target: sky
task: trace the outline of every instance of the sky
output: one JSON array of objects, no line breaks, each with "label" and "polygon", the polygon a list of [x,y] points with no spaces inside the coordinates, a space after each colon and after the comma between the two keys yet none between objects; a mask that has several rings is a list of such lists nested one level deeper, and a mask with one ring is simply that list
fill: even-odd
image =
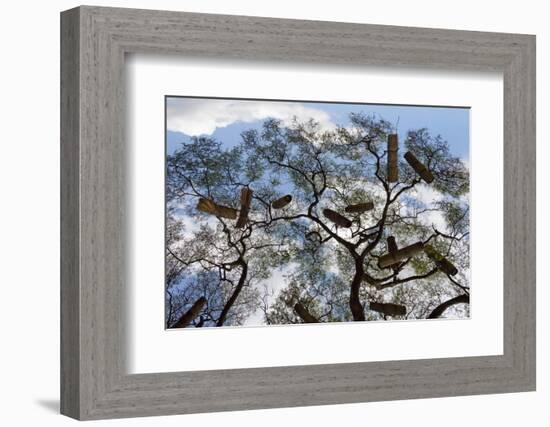
[{"label": "sky", "polygon": [[240,133],[247,129],[260,127],[265,119],[270,118],[280,119],[285,123],[290,122],[292,118],[305,119],[313,118],[320,122],[322,128],[330,129],[337,125],[344,126],[349,125],[349,113],[354,112],[362,112],[368,115],[373,114],[390,122],[396,126],[400,141],[404,140],[407,132],[414,129],[427,128],[433,136],[440,135],[448,142],[451,153],[469,162],[469,108],[367,104],[315,102],[272,101],[180,97],[166,97],[166,135],[167,153],[171,155],[180,143],[188,141],[191,136],[210,136],[222,142],[225,146],[230,147],[240,142]]}]

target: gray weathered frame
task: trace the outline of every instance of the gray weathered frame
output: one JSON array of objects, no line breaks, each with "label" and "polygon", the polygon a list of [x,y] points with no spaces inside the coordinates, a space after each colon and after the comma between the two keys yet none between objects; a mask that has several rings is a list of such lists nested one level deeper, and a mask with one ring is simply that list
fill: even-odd
[{"label": "gray weathered frame", "polygon": [[[535,36],[523,35],[232,16],[82,6],[61,13],[61,413],[80,419],[95,419],[313,405],[474,394],[528,391],[535,389]],[[504,73],[504,355],[494,356],[189,372],[129,375],[125,373],[124,289],[126,270],[124,96],[124,57],[129,52],[167,53],[191,56],[269,60],[348,65],[378,65],[432,67],[459,70],[490,70]]]}]

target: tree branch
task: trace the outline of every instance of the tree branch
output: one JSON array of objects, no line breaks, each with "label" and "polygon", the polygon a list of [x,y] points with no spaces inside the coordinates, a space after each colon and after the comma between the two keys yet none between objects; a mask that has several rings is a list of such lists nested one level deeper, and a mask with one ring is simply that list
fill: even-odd
[{"label": "tree branch", "polygon": [[312,316],[305,306],[304,306],[299,302],[295,304],[294,309],[295,311],[298,315],[304,322],[305,323],[319,323],[319,320]]},{"label": "tree branch", "polygon": [[462,303],[468,303],[469,305],[470,300],[469,295],[463,294],[446,301],[442,303],[433,310],[427,318],[430,319],[438,318],[450,307],[457,304]]},{"label": "tree branch", "polygon": [[184,328],[188,326],[199,314],[203,308],[207,301],[205,297],[200,297],[187,312],[184,313],[175,324],[170,327],[173,328]]}]

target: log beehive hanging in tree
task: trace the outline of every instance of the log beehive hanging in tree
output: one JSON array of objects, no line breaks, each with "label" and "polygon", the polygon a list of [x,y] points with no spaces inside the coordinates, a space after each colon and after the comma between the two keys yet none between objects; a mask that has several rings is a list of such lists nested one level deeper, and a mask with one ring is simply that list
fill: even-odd
[{"label": "log beehive hanging in tree", "polygon": [[241,191],[241,195],[240,199],[241,207],[236,225],[237,228],[243,228],[246,224],[248,220],[248,215],[250,208],[252,197],[253,191],[248,188],[244,187]]},{"label": "log beehive hanging in tree", "polygon": [[376,311],[385,315],[393,316],[404,315],[406,314],[406,307],[402,305],[390,303],[386,303],[370,302],[369,306],[371,310]]},{"label": "log beehive hanging in tree", "polygon": [[[388,236],[387,239],[387,248],[389,253],[394,255],[395,257],[395,253],[398,251],[398,247],[394,236]],[[392,266],[393,269],[396,274],[399,269],[399,264],[397,263]]]},{"label": "log beehive hanging in tree", "polygon": [[183,328],[188,326],[199,314],[201,312],[207,301],[205,297],[200,297],[192,306],[189,310],[182,315],[179,319],[171,328]]},{"label": "log beehive hanging in tree", "polygon": [[271,204],[274,209],[281,209],[288,205],[292,200],[292,196],[290,195],[286,195],[272,202],[272,204]]},{"label": "log beehive hanging in tree", "polygon": [[398,134],[389,134],[387,141],[387,172],[388,182],[398,182]]},{"label": "log beehive hanging in tree", "polygon": [[328,219],[337,225],[341,227],[347,228],[351,227],[352,223],[350,220],[336,212],[330,209],[324,209],[323,211],[323,215]]},{"label": "log beehive hanging in tree", "polygon": [[294,309],[295,311],[302,320],[306,323],[319,323],[319,320],[317,319],[313,316],[311,314],[304,305],[299,302],[295,304]]},{"label": "log beehive hanging in tree", "polygon": [[433,182],[434,178],[433,174],[432,174],[424,164],[420,162],[412,152],[408,151],[404,156],[404,157],[409,164],[415,171],[425,182],[429,184],[429,183]]},{"label": "log beehive hanging in tree", "polygon": [[457,274],[458,272],[457,268],[445,257],[436,250],[433,246],[429,245],[425,245],[424,250],[427,256],[435,263],[438,268],[445,273],[453,276]]},{"label": "log beehive hanging in tree", "polygon": [[362,213],[373,209],[374,208],[374,204],[372,201],[368,201],[370,202],[366,202],[357,204],[352,204],[345,207],[345,212],[350,213]]},{"label": "log beehive hanging in tree", "polygon": [[387,244],[388,252],[395,255],[395,254],[398,250],[398,249],[395,238],[394,236],[388,236],[387,239]]},{"label": "log beehive hanging in tree", "polygon": [[237,210],[232,208],[216,204],[216,203],[211,200],[203,198],[200,198],[198,202],[197,209],[203,212],[220,217],[231,219],[237,219]]},{"label": "log beehive hanging in tree", "polygon": [[381,256],[378,261],[379,268],[384,268],[389,267],[397,263],[413,256],[419,252],[423,249],[423,242],[418,242],[411,245],[399,249],[393,253],[389,253]]}]

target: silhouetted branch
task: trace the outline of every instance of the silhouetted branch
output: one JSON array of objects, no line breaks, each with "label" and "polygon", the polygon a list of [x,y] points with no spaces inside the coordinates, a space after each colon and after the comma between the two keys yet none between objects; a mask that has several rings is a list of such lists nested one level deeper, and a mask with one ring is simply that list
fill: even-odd
[{"label": "silhouetted branch", "polygon": [[469,305],[470,300],[469,295],[463,294],[451,299],[444,302],[438,306],[432,311],[428,317],[429,319],[438,318],[450,307],[457,304],[462,303],[468,303]]},{"label": "silhouetted branch", "polygon": [[206,297],[200,297],[187,312],[184,313],[175,324],[170,327],[172,328],[184,328],[188,326],[199,314],[207,302]]},{"label": "silhouetted branch", "polygon": [[319,320],[312,316],[308,310],[299,302],[295,304],[294,309],[295,311],[298,315],[304,322],[305,323],[319,323]]}]

